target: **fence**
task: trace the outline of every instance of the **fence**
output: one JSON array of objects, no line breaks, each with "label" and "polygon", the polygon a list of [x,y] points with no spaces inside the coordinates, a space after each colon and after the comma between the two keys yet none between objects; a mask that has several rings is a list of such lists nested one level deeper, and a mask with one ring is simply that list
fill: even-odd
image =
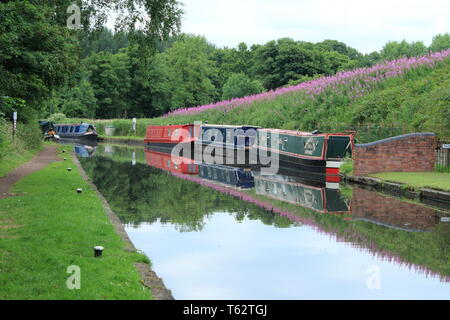
[{"label": "fence", "polygon": [[436,153],[436,161],[435,168],[436,166],[436,171],[443,172],[450,172],[450,140],[444,141],[445,140],[441,140],[437,142]]}]

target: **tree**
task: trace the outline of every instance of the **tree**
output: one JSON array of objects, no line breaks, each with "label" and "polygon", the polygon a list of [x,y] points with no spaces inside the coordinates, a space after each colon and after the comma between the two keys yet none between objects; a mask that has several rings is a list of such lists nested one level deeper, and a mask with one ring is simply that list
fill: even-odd
[{"label": "tree", "polygon": [[[78,73],[80,52],[79,41],[88,41],[100,33],[100,38],[93,49],[87,48],[85,55],[92,49],[94,52],[104,50],[113,53],[128,44],[128,38],[137,44],[141,53],[140,68],[146,71],[147,63],[162,41],[169,40],[179,32],[182,12],[180,3],[176,0],[114,0],[108,1],[86,0],[31,0],[27,1],[11,0],[1,0],[0,6],[0,95],[24,100],[27,106],[39,111],[43,109],[59,90],[66,94],[80,98],[79,93],[72,89],[70,93],[63,87],[70,87],[78,82],[70,78]],[[124,70],[124,56],[120,54],[112,58],[110,68],[114,71],[107,75],[106,64],[102,79],[97,79],[93,90],[103,90],[112,96],[103,96],[99,103],[113,108],[101,108],[100,116],[113,115],[126,115],[128,110],[121,96],[127,89],[127,71],[123,73],[123,79],[120,69]],[[76,3],[81,9],[82,30],[73,30],[67,27],[68,14],[67,8]],[[113,35],[103,28],[111,10],[116,12],[115,28],[117,32]],[[106,86],[99,86],[99,83],[115,82]],[[86,88],[87,84],[83,82],[81,88]],[[120,81],[123,86],[116,86]],[[100,91],[95,92],[102,95]]]},{"label": "tree", "polygon": [[450,48],[450,34],[448,33],[444,33],[446,34],[439,34],[433,37],[432,43],[431,44],[429,48],[432,52],[436,52],[445,50]]},{"label": "tree", "polygon": [[249,77],[242,73],[237,73],[239,74],[234,74],[228,79],[223,88],[223,92],[222,99],[227,100],[234,98],[238,98],[263,92],[264,89],[260,81],[256,80],[252,81]]},{"label": "tree", "polygon": [[163,54],[167,66],[170,70],[169,78],[172,85],[171,109],[176,109],[182,107],[187,107],[205,104],[214,101],[217,93],[211,79],[217,75],[217,71],[212,60],[207,59],[210,46],[204,37],[185,35],[176,41],[171,48],[167,50]]},{"label": "tree", "polygon": [[363,55],[355,49],[346,45],[345,43],[337,41],[338,40],[324,40],[324,41],[317,43],[316,46],[324,51],[334,51],[341,54],[346,56],[351,60],[359,60],[361,59]]},{"label": "tree", "polygon": [[62,91],[60,96],[58,100],[59,110],[63,113],[68,117],[81,118],[94,118],[96,114],[97,103],[97,99],[95,97],[95,93],[92,87],[90,82],[86,79],[82,79],[78,85],[74,87],[67,87]]},{"label": "tree", "polygon": [[322,53],[311,43],[305,42],[297,42],[289,38],[286,38],[275,41],[271,41],[262,46],[255,48],[255,62],[253,70],[255,76],[262,81],[265,89],[274,89],[286,85],[292,80],[296,80],[306,75],[311,76],[318,74],[325,74],[327,71],[326,59]]},{"label": "tree", "polygon": [[139,51],[135,45],[128,48],[128,54],[130,58],[130,71],[131,83],[128,98],[129,104],[131,105],[130,116],[143,117],[156,117],[161,115],[169,110],[171,105],[172,84],[169,78],[170,70],[164,59],[163,55],[159,53],[152,56],[145,73],[138,67],[140,58]]},{"label": "tree", "polygon": [[373,65],[381,61],[382,59],[381,54],[377,51],[375,51],[368,54],[365,54],[358,62],[356,66],[359,67],[368,67]]},{"label": "tree", "polygon": [[96,117],[103,118],[127,117],[129,112],[130,105],[127,100],[127,97],[130,86],[130,69],[129,58],[125,50],[114,55],[109,53],[101,52],[90,56],[86,61],[90,81],[94,90],[95,96],[98,102],[98,106],[96,109]]},{"label": "tree", "polygon": [[70,37],[71,31],[67,28],[54,24],[51,10],[46,6],[40,6],[28,1],[9,1],[0,5],[0,95],[9,96],[24,99],[29,106],[40,111],[43,101],[51,95],[52,91],[62,87],[65,83],[69,74],[76,68],[77,59],[76,52],[76,42]]},{"label": "tree", "polygon": [[245,43],[241,42],[237,48],[223,48],[214,50],[211,59],[215,62],[218,69],[218,75],[219,79],[215,84],[217,88],[222,88],[225,82],[229,79],[232,74],[238,73],[242,73],[250,77],[251,75],[251,69],[253,65],[253,51],[249,49]]},{"label": "tree", "polygon": [[404,57],[412,57],[426,54],[427,50],[426,46],[420,41],[408,43],[406,40],[400,41],[402,42],[392,41],[386,43],[380,53],[383,60],[392,60]]},{"label": "tree", "polygon": [[129,46],[128,34],[124,32],[113,33],[110,29],[104,28],[98,35],[98,37],[94,39],[83,37],[80,36],[80,42],[82,53],[82,57],[84,58],[92,54],[97,53],[102,51],[112,53],[117,53],[121,48],[125,48]]}]

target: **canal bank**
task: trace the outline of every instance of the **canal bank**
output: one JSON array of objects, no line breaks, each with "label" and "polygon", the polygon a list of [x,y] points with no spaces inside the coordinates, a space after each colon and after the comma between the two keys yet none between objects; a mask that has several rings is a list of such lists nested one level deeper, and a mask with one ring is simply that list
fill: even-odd
[{"label": "canal bank", "polygon": [[112,143],[110,144],[118,143],[127,145],[138,146],[143,146],[145,145],[144,140],[144,138],[136,137],[130,137],[124,136],[120,137],[112,136],[99,136],[97,141],[104,143]]},{"label": "canal bank", "polygon": [[[123,225],[117,216],[113,211],[104,197],[90,180],[88,176],[82,167],[75,154],[73,154],[73,160],[81,176],[89,185],[101,200],[106,213],[117,234],[122,238],[126,245],[125,250],[141,254],[135,247],[129,237]],[[174,300],[170,290],[167,289],[163,282],[152,269],[150,264],[141,262],[135,262],[136,267],[142,279],[145,286],[150,289],[152,295],[155,300]]]},{"label": "canal bank", "polygon": [[[353,176],[349,175],[342,175],[342,180],[345,182],[358,185],[381,192],[396,196],[419,201],[446,209],[450,208],[450,192],[443,190],[439,190],[428,187],[418,187],[412,184],[392,181],[387,180],[374,177]],[[441,174],[445,176],[445,173]]]},{"label": "canal bank", "polygon": [[[117,233],[109,212],[105,209],[104,204],[90,184],[84,180],[77,167],[75,158],[67,152],[57,154],[57,150],[64,150],[63,146],[56,147],[47,146],[46,150],[52,149],[49,164],[24,176],[7,192],[11,195],[0,200],[0,299],[159,299],[164,298],[158,291],[162,285],[150,271],[148,257],[138,252]],[[94,258],[93,246],[104,246],[102,258]],[[146,273],[151,276],[141,278],[140,273]],[[76,189],[82,189],[78,194]]]}]

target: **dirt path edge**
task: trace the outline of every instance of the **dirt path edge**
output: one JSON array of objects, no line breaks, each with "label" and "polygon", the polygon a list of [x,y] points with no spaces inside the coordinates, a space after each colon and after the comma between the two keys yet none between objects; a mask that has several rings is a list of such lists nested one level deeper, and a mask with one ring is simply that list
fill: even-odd
[{"label": "dirt path edge", "polygon": [[[73,160],[80,174],[83,178],[96,193],[98,197],[102,200],[105,210],[110,221],[113,225],[117,234],[126,242],[126,250],[133,251],[137,251],[137,250],[127,234],[123,225],[117,216],[113,211],[104,197],[90,179],[82,167],[74,152],[72,155]],[[162,279],[158,277],[154,271],[152,270],[150,265],[143,263],[134,263],[143,281],[143,283],[151,292],[155,300],[175,300],[170,290],[167,289]]]},{"label": "dirt path edge", "polygon": [[32,159],[7,173],[5,176],[0,178],[0,199],[16,195],[9,193],[14,185],[23,178],[35,172],[43,169],[52,162],[56,162],[62,160],[57,157],[57,146],[45,146],[42,150],[35,155]]}]

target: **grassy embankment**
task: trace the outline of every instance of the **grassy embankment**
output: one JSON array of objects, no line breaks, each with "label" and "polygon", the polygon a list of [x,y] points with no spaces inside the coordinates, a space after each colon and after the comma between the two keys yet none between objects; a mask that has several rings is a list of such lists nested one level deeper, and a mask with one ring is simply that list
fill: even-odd
[{"label": "grassy embankment", "polygon": [[425,187],[443,190],[450,191],[450,173],[436,172],[387,172],[383,173],[378,173],[369,175],[374,177],[389,181],[404,183],[410,187],[415,188],[425,188]]},{"label": "grassy embankment", "polygon": [[[150,291],[142,286],[140,277],[133,262],[149,262],[146,257],[137,253],[124,250],[126,244],[116,233],[106,214],[101,201],[79,174],[70,157],[65,161],[58,162],[28,176],[15,185],[13,192],[21,195],[0,200],[0,299],[151,299]],[[67,273],[68,267],[73,265],[79,266],[81,271],[81,289],[68,289],[65,282],[72,274]],[[103,258],[93,258],[93,247],[97,245],[105,246]],[[75,193],[77,188],[83,188],[83,194]],[[74,168],[71,172],[67,171],[68,167]]]},{"label": "grassy embankment", "polygon": [[[337,78],[335,82],[317,95],[302,90],[290,91],[275,95],[268,94],[266,98],[253,100],[239,105],[229,104],[195,113],[188,110],[181,114],[151,119],[138,119],[136,133],[131,131],[131,120],[120,119],[110,120],[76,119],[66,119],[73,122],[81,121],[94,123],[102,135],[105,125],[112,125],[116,128],[115,135],[141,138],[145,137],[145,129],[147,125],[180,124],[191,123],[195,121],[204,121],[221,124],[250,124],[265,127],[304,130],[320,129],[324,131],[338,131],[352,129],[358,130],[357,140],[362,143],[408,132],[431,131],[444,138],[450,137],[450,117],[448,105],[450,88],[450,58],[436,62],[432,65],[422,65],[404,69],[399,75],[385,77],[386,73],[402,69],[401,63],[389,69],[390,71],[365,72],[364,77],[350,76]],[[321,88],[320,82],[316,87]]]},{"label": "grassy embankment", "polygon": [[37,125],[27,125],[19,123],[18,126],[16,135],[14,140],[11,133],[12,131],[11,125],[0,119],[0,177],[3,177],[8,172],[18,167],[29,160],[43,148],[42,137],[38,128]]}]

